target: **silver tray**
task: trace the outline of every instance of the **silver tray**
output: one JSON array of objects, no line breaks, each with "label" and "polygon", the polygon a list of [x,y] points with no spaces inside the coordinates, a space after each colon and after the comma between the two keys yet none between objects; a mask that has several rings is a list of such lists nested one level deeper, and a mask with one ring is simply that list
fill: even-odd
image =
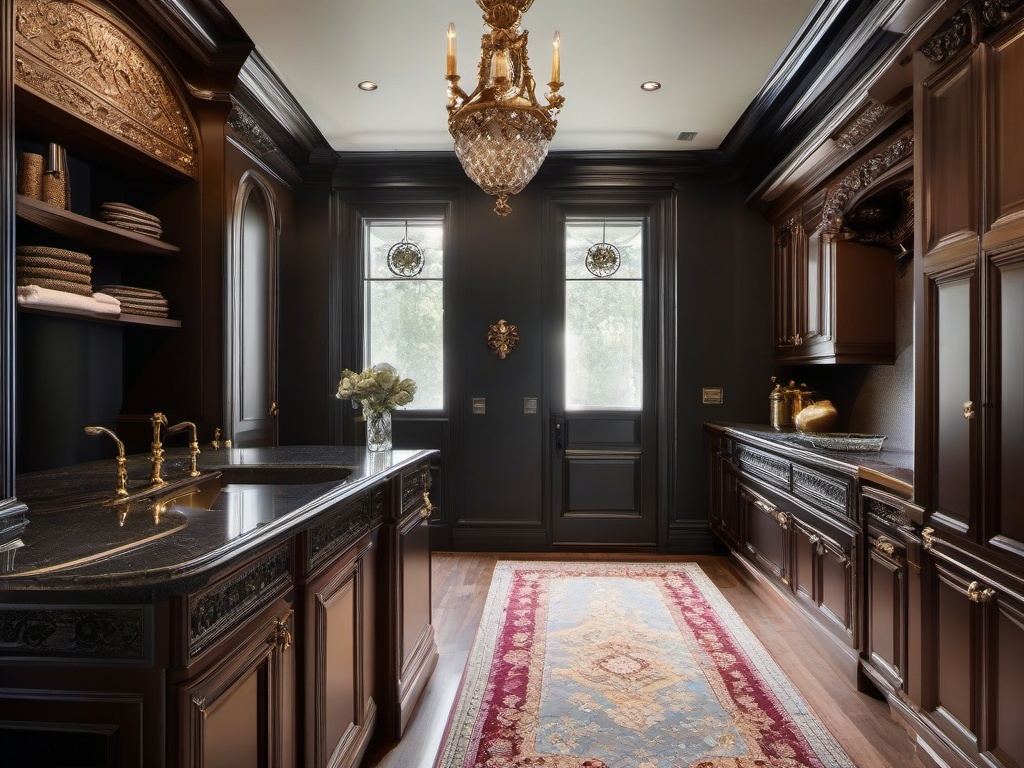
[{"label": "silver tray", "polygon": [[816,447],[829,450],[857,452],[879,451],[886,437],[885,435],[873,435],[850,433],[799,433],[798,438]]}]

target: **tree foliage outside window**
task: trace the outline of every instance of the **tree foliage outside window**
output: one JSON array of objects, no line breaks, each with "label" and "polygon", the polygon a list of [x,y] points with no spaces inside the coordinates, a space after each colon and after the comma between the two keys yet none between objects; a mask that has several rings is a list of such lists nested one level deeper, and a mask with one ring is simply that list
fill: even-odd
[{"label": "tree foliage outside window", "polygon": [[[414,220],[369,220],[364,223],[364,297],[365,319],[364,366],[385,362],[394,366],[402,377],[414,379],[418,394],[406,410],[442,410],[444,406],[444,379],[443,222],[438,219]],[[422,270],[413,277],[397,276],[388,267],[388,253],[397,244],[404,241],[414,243],[420,250],[424,261]]]},{"label": "tree foliage outside window", "polygon": [[[571,410],[604,409],[641,409],[643,404],[643,223],[639,220],[570,220],[565,227],[565,363],[566,409]],[[619,267],[609,276],[597,277],[586,268],[587,251],[597,243],[608,243],[616,248],[620,257]]]}]

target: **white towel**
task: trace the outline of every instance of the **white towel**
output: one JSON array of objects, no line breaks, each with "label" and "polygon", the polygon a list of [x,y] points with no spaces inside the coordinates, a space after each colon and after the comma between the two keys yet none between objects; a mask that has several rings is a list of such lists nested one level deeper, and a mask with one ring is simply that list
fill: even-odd
[{"label": "white towel", "polygon": [[17,287],[17,300],[20,305],[65,309],[104,315],[120,315],[120,303],[112,297],[105,299],[98,299],[93,296],[83,296],[32,285]]},{"label": "white towel", "polygon": [[116,298],[108,294],[100,292],[93,293],[92,298],[99,302],[120,307],[120,301]]}]

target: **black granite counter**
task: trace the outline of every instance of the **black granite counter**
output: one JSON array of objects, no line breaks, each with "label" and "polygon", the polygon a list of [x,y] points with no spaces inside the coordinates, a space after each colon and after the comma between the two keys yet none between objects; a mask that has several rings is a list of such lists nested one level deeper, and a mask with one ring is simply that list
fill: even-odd
[{"label": "black granite counter", "polygon": [[115,465],[112,459],[18,476],[18,497],[28,505],[28,525],[11,569],[0,575],[0,589],[55,589],[192,588],[214,569],[250,552],[271,546],[313,522],[318,515],[408,467],[434,455],[432,451],[397,451],[370,453],[361,448],[326,446],[290,446],[204,451],[199,458],[200,478],[188,478],[187,454],[183,451],[168,452],[162,474],[169,484],[155,493],[146,492],[151,465],[147,455],[129,457],[129,502],[110,505],[115,485]]},{"label": "black granite counter", "polygon": [[768,425],[735,423],[709,423],[709,425],[733,433],[737,436],[764,442],[784,449],[787,454],[874,482],[907,496],[913,492],[914,452],[888,449],[883,443],[880,451],[855,452],[827,450],[810,445],[795,429],[774,429]]}]

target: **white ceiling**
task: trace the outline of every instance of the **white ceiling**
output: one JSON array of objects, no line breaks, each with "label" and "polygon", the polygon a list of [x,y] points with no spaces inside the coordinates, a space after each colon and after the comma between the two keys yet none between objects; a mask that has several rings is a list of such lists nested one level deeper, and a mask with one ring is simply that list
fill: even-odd
[{"label": "white ceiling", "polygon": [[[561,70],[565,103],[551,150],[636,150],[659,151],[716,149],[761,88],[817,0],[634,0],[625,3],[594,0],[537,0],[524,17],[523,28],[529,30],[529,62],[539,85],[549,80],[553,32],[558,29],[562,38]],[[453,145],[447,131],[445,64],[446,27],[453,20],[458,32],[458,60],[463,89],[473,91],[483,29],[481,9],[471,0],[222,0],[335,151],[449,150]],[[638,87],[645,80],[658,80],[664,87],[648,94]],[[363,79],[378,82],[378,90],[366,93],[356,87]],[[697,131],[695,142],[681,142],[675,137],[682,131]]]}]

